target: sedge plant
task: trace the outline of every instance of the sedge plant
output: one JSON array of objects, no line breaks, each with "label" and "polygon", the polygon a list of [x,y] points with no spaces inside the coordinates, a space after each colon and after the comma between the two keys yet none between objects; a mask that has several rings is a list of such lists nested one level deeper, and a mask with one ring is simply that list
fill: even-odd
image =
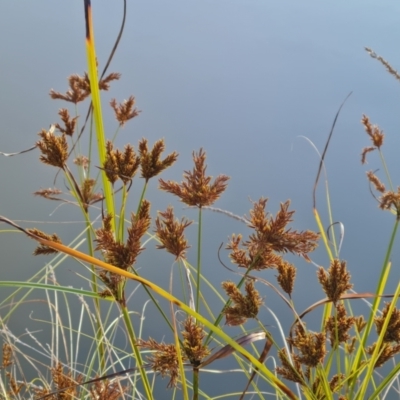
[{"label": "sedge plant", "polygon": [[[119,150],[106,134],[103,123],[105,113],[100,96],[121,74],[106,72],[123,31],[125,17],[114,49],[104,71],[99,75],[90,1],[84,0],[87,61],[87,74],[69,76],[69,88],[66,93],[50,91],[51,99],[69,103],[73,109],[61,108],[59,114],[60,122],[40,131],[35,147],[40,152],[39,159],[65,178],[69,193],[56,189],[39,190],[34,195],[80,208],[86,228],[67,246],[56,233],[50,234],[36,228],[25,228],[0,215],[0,221],[38,243],[33,255],[53,258],[27,282],[1,281],[0,287],[14,288],[12,294],[1,301],[0,334],[3,340],[0,376],[0,399],[155,399],[158,376],[169,378],[164,396],[183,399],[236,398],[323,399],[342,399],[386,398],[400,391],[399,367],[395,360],[400,350],[400,311],[396,307],[400,284],[392,294],[384,294],[391,272],[391,256],[396,237],[400,215],[400,193],[393,188],[382,150],[385,135],[364,115],[361,121],[373,144],[362,151],[362,162],[373,151],[379,152],[389,188],[371,170],[367,176],[380,208],[394,213],[394,224],[391,238],[383,260],[375,293],[355,293],[346,261],[339,258],[338,244],[331,229],[336,223],[331,212],[329,191],[327,187],[329,238],[326,233],[314,199],[314,212],[319,232],[294,230],[290,227],[294,214],[289,201],[283,202],[275,215],[267,211],[268,199],[263,197],[253,202],[248,217],[237,217],[251,234],[233,234],[224,248],[239,277],[230,276],[218,287],[209,278],[202,264],[203,213],[215,211],[231,216],[227,211],[216,209],[214,205],[227,188],[229,177],[221,174],[214,179],[207,174],[206,153],[202,148],[193,152],[193,168],[185,170],[182,182],[162,179],[159,175],[178,161],[178,155],[175,151],[163,157],[166,145],[162,138],[151,147],[146,137]],[[328,257],[327,268],[318,266],[316,281],[327,296],[303,311],[297,309],[292,295],[299,269],[284,256],[288,253],[309,261],[321,238]],[[182,293],[175,293],[173,284],[163,287],[142,275],[140,267],[141,255],[151,243],[172,256],[181,274]],[[24,338],[17,337],[9,328],[9,321],[37,290],[45,296],[48,318],[35,318],[50,332],[51,342],[47,347],[30,329]],[[153,224],[147,188],[157,177],[159,190],[176,197],[182,204],[198,209],[195,264],[190,262],[187,232],[194,223],[185,217],[178,218],[172,205],[158,212]],[[246,381],[240,392],[222,392],[216,398],[202,382],[202,374],[218,360],[228,357]],[[166,344],[163,338],[144,337],[143,317],[137,324],[135,314],[144,315],[146,310],[136,310],[131,299],[132,286],[141,287],[156,311],[152,317],[158,320],[174,340]],[[278,318],[270,311],[280,328],[277,336],[259,318],[267,290],[276,293],[293,315],[293,322],[288,332],[284,331]],[[57,282],[57,271],[69,258],[79,262],[84,290]],[[134,96],[120,103],[115,99],[110,102],[119,130],[139,115]],[[140,175],[144,182],[135,211],[127,209],[132,183]],[[308,328],[303,318],[318,308],[323,309],[319,331]],[[351,305],[353,299],[362,299],[366,302],[365,315],[354,315]],[[397,80],[400,75],[383,59],[367,48],[370,55],[380,61]],[[319,166],[316,187],[324,167],[324,159],[333,130],[334,124]],[[260,276],[264,269],[276,273],[276,284]],[[82,124],[78,111],[85,101],[91,102]],[[117,339],[121,327],[129,345],[122,348]],[[213,292],[219,306],[218,312],[204,293]],[[235,338],[226,330],[231,326],[240,327],[242,333]],[[82,154],[84,139],[88,142],[89,154]],[[253,320],[257,328],[247,329],[248,320]],[[381,366],[386,367],[384,375],[378,373]],[[27,369],[35,378],[27,378]]]}]

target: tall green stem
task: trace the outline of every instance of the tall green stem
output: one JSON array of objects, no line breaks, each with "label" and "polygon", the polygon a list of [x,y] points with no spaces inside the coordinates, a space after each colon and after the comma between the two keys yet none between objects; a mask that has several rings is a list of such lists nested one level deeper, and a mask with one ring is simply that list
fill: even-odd
[{"label": "tall green stem", "polygon": [[195,308],[196,312],[199,312],[200,289],[201,277],[201,254],[202,232],[202,209],[203,208],[199,207],[198,228],[198,243],[197,264],[197,278],[196,285],[197,283],[196,297],[196,301]]}]

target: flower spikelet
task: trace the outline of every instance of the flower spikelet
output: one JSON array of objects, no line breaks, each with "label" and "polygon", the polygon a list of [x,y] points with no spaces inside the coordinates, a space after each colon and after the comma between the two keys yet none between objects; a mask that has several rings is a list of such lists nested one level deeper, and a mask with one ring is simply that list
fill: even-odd
[{"label": "flower spikelet", "polygon": [[[242,236],[233,234],[225,249],[231,250],[230,257],[233,263],[238,265],[239,267],[248,268],[259,270],[276,267],[284,262],[281,256],[275,253],[270,249],[263,245],[262,242],[254,242],[250,241],[242,242]],[[240,245],[244,245],[245,249],[241,248]]]},{"label": "flower spikelet", "polygon": [[208,347],[203,344],[203,340],[206,334],[203,328],[200,324],[196,324],[195,320],[190,316],[188,316],[184,323],[184,331],[182,332],[183,340],[183,349],[187,358],[193,366],[198,366],[204,358],[208,356],[211,352]]},{"label": "flower spikelet", "polygon": [[312,368],[317,366],[318,364],[322,362],[327,352],[326,349],[326,337],[325,333],[318,333],[306,332],[302,325],[297,324],[295,330],[295,334],[293,338],[287,338],[288,342],[297,349],[299,353],[296,358],[300,363]]},{"label": "flower spikelet", "polygon": [[[400,343],[400,311],[396,307],[390,316],[390,320],[383,338],[383,342],[393,342]],[[388,316],[390,305],[390,303],[386,303],[381,315],[381,316],[375,318],[374,320],[376,327],[377,333],[380,335],[384,324]]]},{"label": "flower spikelet", "polygon": [[363,149],[362,154],[362,163],[363,165],[366,161],[366,154],[374,150],[375,149],[381,149],[379,148],[383,145],[384,139],[384,135],[377,125],[372,125],[369,119],[366,115],[363,115],[361,121],[364,126],[365,130],[370,137],[371,140],[373,144],[373,147],[368,147]]},{"label": "flower spikelet", "polygon": [[[62,244],[62,242],[58,235],[56,234],[49,235],[35,228],[31,228],[33,229],[27,229],[27,233],[28,232],[33,235],[56,243]],[[58,253],[58,251],[50,247],[41,244],[35,249],[33,254],[36,255],[46,255]]]},{"label": "flower spikelet", "polygon": [[350,339],[349,331],[353,326],[355,321],[355,317],[347,317],[347,313],[345,308],[343,304],[339,303],[336,307],[336,315],[328,318],[325,325],[325,329],[328,334],[331,345],[331,347],[335,348],[341,343],[343,343]]},{"label": "flower spikelet", "polygon": [[57,390],[67,388],[56,397],[65,400],[73,398],[77,395],[77,385],[82,381],[82,377],[78,375],[77,379],[73,379],[71,371],[67,373],[63,372],[63,367],[61,363],[58,363],[56,367],[52,368],[51,372],[53,379],[54,385]]},{"label": "flower spikelet", "polygon": [[94,193],[93,189],[96,183],[95,179],[86,178],[83,182],[80,188],[80,192],[82,196],[81,200],[83,204],[83,207],[87,213],[89,205],[94,203],[102,199],[103,195],[100,193]]},{"label": "flower spikelet", "polygon": [[139,143],[139,150],[141,169],[141,176],[148,182],[152,177],[156,176],[169,167],[174,164],[178,157],[178,153],[174,152],[170,154],[163,160],[160,159],[161,155],[165,149],[165,144],[163,139],[156,141],[150,152],[148,146],[147,140],[143,138]]},{"label": "flower spikelet", "polygon": [[100,400],[117,400],[123,398],[123,394],[127,389],[127,387],[123,387],[117,382],[113,382],[111,383],[108,379],[103,381],[98,381],[94,383],[90,390],[91,395],[93,399]]},{"label": "flower spikelet", "polygon": [[287,352],[285,348],[278,351],[278,355],[282,365],[281,367],[276,367],[276,372],[287,380],[304,385],[305,377],[304,377],[300,362],[297,359],[295,354],[292,354],[293,366],[290,362]]},{"label": "flower spikelet", "polygon": [[110,104],[114,111],[115,115],[115,117],[121,126],[124,126],[127,121],[139,115],[139,111],[135,108],[134,109],[135,102],[135,98],[131,95],[128,100],[124,100],[121,104],[118,105],[115,99],[110,100]]},{"label": "flower spikelet", "polygon": [[[114,81],[115,80],[119,80],[121,76],[121,74],[120,73],[112,72],[104,78],[100,80],[99,85],[99,89],[101,90],[108,91],[110,87],[110,82]],[[87,80],[89,83],[89,79],[87,75],[85,74],[87,76]],[[90,89],[90,84],[89,87]]]},{"label": "flower spikelet", "polygon": [[374,186],[376,190],[382,193],[384,193],[386,189],[385,190],[385,186],[379,179],[372,171],[368,171],[367,174],[368,179]]},{"label": "flower spikelet", "polygon": [[202,207],[212,205],[220,196],[225,191],[229,177],[224,175],[220,175],[216,177],[213,183],[211,183],[212,177],[205,175],[206,171],[206,167],[205,163],[206,159],[206,155],[202,148],[198,153],[193,152],[194,167],[192,171],[184,171],[184,181],[180,184],[176,182],[170,181],[159,180],[159,185],[160,189],[166,191],[179,197],[182,202],[190,206]]},{"label": "flower spikelet", "polygon": [[150,364],[153,371],[160,373],[163,378],[167,375],[171,377],[167,387],[176,387],[179,376],[179,366],[177,353],[176,348],[174,344],[157,343],[154,339],[150,338],[146,341],[139,339],[138,342],[138,346],[152,350],[154,353],[146,358]]},{"label": "flower spikelet", "polygon": [[68,158],[68,146],[65,135],[55,136],[53,132],[55,126],[52,126],[53,129],[47,131],[43,129],[38,135],[42,138],[36,142],[37,147],[40,149],[41,153],[40,159],[43,163],[60,168],[65,169],[65,164]]},{"label": "flower spikelet", "polygon": [[69,86],[70,88],[64,95],[51,89],[50,93],[51,99],[58,99],[62,100],[76,104],[86,99],[90,94],[90,86],[87,74],[83,77],[75,74],[68,77]]},{"label": "flower spikelet", "polygon": [[[291,222],[294,211],[288,211],[289,201],[280,205],[280,209],[275,218],[269,215],[265,210],[268,199],[261,197],[258,201],[253,203],[253,208],[250,212],[249,227],[253,229],[253,233],[249,235],[249,239],[241,243],[241,236],[233,235],[226,248],[231,251],[230,257],[232,262],[242,267],[260,270],[268,268],[275,268],[284,262],[281,256],[274,252],[284,253],[289,252],[302,256],[308,260],[307,254],[316,248],[319,235],[310,231],[300,232],[287,229],[286,225]],[[245,249],[240,248],[240,243]]]},{"label": "flower spikelet", "polygon": [[105,160],[103,165],[104,171],[110,183],[113,184],[118,180],[118,165],[116,155],[114,150],[113,149],[113,144],[111,141],[107,141],[106,146],[106,155]]},{"label": "flower spikelet", "polygon": [[335,258],[326,272],[324,268],[320,267],[317,273],[317,276],[320,283],[329,300],[330,300],[335,304],[346,291],[351,289],[353,286],[350,282],[351,276],[347,270],[345,261],[341,261]]},{"label": "flower spikelet", "polygon": [[128,144],[125,147],[123,153],[117,150],[115,153],[118,167],[118,175],[124,184],[125,185],[132,180],[137,171],[139,167],[140,161],[139,157],[137,157],[132,146]]},{"label": "flower spikelet", "polygon": [[398,186],[397,191],[398,192],[388,191],[383,194],[382,195],[379,200],[380,202],[379,207],[384,210],[389,210],[393,207],[395,208],[397,216],[399,217],[400,215],[400,186],[399,188]]},{"label": "flower spikelet", "polygon": [[113,145],[111,141],[107,141],[106,146],[106,157],[103,166],[105,172],[108,179],[110,183],[114,184],[118,178],[121,179],[124,185],[131,181],[139,168],[140,160],[135,153],[133,146],[129,145],[130,144],[126,145],[123,152],[113,149]]},{"label": "flower spikelet", "polygon": [[[400,353],[400,344],[393,345],[387,342],[382,342],[382,343],[381,347],[379,351],[379,355],[375,363],[374,368],[376,368],[380,367],[389,360],[393,358],[396,354]],[[365,350],[367,354],[371,355],[374,353],[377,343],[374,343],[373,345],[366,348]]]},{"label": "flower spikelet", "polygon": [[180,222],[178,219],[174,219],[174,214],[173,209],[170,205],[165,212],[158,212],[159,216],[157,217],[155,222],[156,226],[156,234],[162,244],[155,246],[159,249],[165,249],[176,257],[177,260],[185,257],[186,250],[190,247],[184,235],[184,230],[193,222],[183,218]]},{"label": "flower spikelet", "polygon": [[279,273],[277,280],[279,284],[285,293],[286,293],[290,296],[293,290],[296,274],[296,268],[291,264],[285,261],[283,261],[283,262],[277,265],[277,270]]},{"label": "flower spikelet", "polygon": [[96,230],[96,239],[97,245],[96,250],[102,250],[106,262],[124,270],[128,270],[135,262],[137,257],[144,249],[141,245],[141,239],[149,227],[150,223],[150,218],[149,213],[150,207],[150,203],[144,201],[137,218],[132,212],[131,217],[131,225],[128,229],[128,234],[127,243],[125,244],[115,240],[114,237],[111,225],[111,221],[112,217],[109,215],[103,219],[103,228]]},{"label": "flower spikelet", "polygon": [[58,113],[60,117],[64,124],[64,127],[57,123],[55,126],[60,132],[68,136],[72,136],[75,130],[76,124],[78,117],[71,118],[67,109],[61,108]]},{"label": "flower spikelet", "polygon": [[243,295],[234,283],[230,281],[226,281],[222,283],[222,287],[226,292],[230,299],[234,304],[234,306],[226,306],[223,311],[226,317],[226,324],[232,326],[240,325],[246,322],[247,318],[256,318],[260,307],[263,303],[263,301],[255,287],[253,281],[247,281],[245,284],[246,295]]}]

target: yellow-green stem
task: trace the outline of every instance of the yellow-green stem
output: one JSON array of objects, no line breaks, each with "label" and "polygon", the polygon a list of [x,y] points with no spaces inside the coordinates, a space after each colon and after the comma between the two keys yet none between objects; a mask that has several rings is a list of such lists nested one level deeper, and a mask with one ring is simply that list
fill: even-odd
[{"label": "yellow-green stem", "polygon": [[[137,362],[139,367],[138,369],[143,381],[144,387],[146,394],[146,399],[152,400],[153,398],[152,390],[144,367],[143,360],[140,352],[137,346],[137,341],[136,337],[135,332],[132,325],[128,310],[125,305],[121,305],[121,309],[123,317],[127,331],[129,340]],[[136,375],[135,378],[136,380]]]},{"label": "yellow-green stem", "polygon": [[201,258],[202,228],[202,209],[203,208],[199,207],[198,228],[198,239],[197,266],[197,274],[196,287],[197,285],[196,292],[196,299],[195,308],[196,312],[199,312],[200,293],[201,273]]}]

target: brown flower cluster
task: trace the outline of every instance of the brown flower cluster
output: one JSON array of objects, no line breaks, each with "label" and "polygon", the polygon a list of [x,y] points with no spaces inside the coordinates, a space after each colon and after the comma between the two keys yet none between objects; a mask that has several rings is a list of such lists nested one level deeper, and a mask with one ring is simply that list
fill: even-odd
[{"label": "brown flower cluster", "polygon": [[[375,368],[379,367],[396,355],[400,353],[400,310],[394,308],[393,312],[389,316],[390,303],[386,303],[381,315],[380,317],[375,317],[374,321],[378,335],[380,335],[387,319],[389,318],[388,325],[383,337],[383,341],[380,349],[378,358],[375,364]],[[372,355],[378,343],[375,343],[366,349],[367,354]]]},{"label": "brown flower cluster", "polygon": [[[58,363],[57,366],[51,369],[51,373],[56,393],[52,394],[48,389],[36,389],[35,392],[38,397],[46,396],[46,399],[53,400],[67,400],[75,398],[79,395],[77,386],[83,381],[82,376],[78,376],[75,380],[72,376],[71,370],[66,373],[63,371],[63,367],[61,363]],[[63,391],[59,392],[60,389],[64,389]]]},{"label": "brown flower cluster", "polygon": [[327,353],[326,348],[326,337],[325,333],[317,333],[307,332],[304,327],[304,326],[299,323],[295,325],[295,334],[293,337],[287,338],[288,343],[297,351],[291,351],[291,361],[285,348],[281,349],[278,353],[282,366],[276,368],[276,372],[284,378],[302,385],[306,385],[306,380],[310,380],[311,376],[311,368],[317,367],[323,360]]},{"label": "brown flower cluster", "polygon": [[140,164],[140,159],[135,153],[133,146],[129,145],[130,144],[126,145],[123,152],[113,149],[113,144],[111,141],[107,141],[106,146],[106,157],[103,166],[104,170],[109,181],[113,184],[119,179],[121,179],[124,185],[125,185],[132,180],[138,169]]},{"label": "brown flower cluster", "polygon": [[169,376],[170,378],[168,385],[169,388],[177,386],[179,375],[179,369],[178,358],[175,344],[171,344],[159,343],[150,337],[147,341],[139,339],[137,344],[140,347],[154,351],[153,355],[147,356],[147,360],[150,364],[153,371],[157,373],[160,373],[162,377]]},{"label": "brown flower cluster", "polygon": [[[275,253],[285,253],[289,252],[295,254],[300,255],[307,259],[307,254],[316,248],[319,235],[311,231],[304,231],[300,232],[285,228],[292,219],[293,211],[287,211],[291,202],[288,201],[282,204],[275,218],[269,215],[265,210],[266,204],[268,199],[262,198],[259,201],[254,203],[253,208],[250,212],[249,226],[254,231],[249,237],[248,241],[242,241],[242,235],[233,235],[228,244],[226,249],[231,250],[230,257],[233,263],[243,268],[259,270],[270,268],[275,268],[283,264],[281,268],[283,274],[282,281],[294,276],[292,269],[284,261],[280,255]],[[290,290],[292,283],[285,282],[286,290]]]},{"label": "brown flower cluster", "polygon": [[55,126],[53,124],[49,130],[50,131],[43,130],[38,134],[42,139],[36,142],[37,147],[40,149],[41,153],[40,159],[43,163],[63,169],[66,167],[66,162],[68,158],[68,146],[65,135],[58,136],[54,135]]},{"label": "brown flower cluster", "polygon": [[350,338],[349,331],[354,325],[355,321],[355,317],[348,317],[345,307],[342,303],[338,303],[335,307],[336,311],[335,315],[328,318],[325,324],[325,329],[328,335],[330,342],[332,348],[338,348],[339,344],[347,342]]},{"label": "brown flower cluster", "polygon": [[248,280],[245,284],[245,289],[246,295],[243,295],[234,283],[230,281],[226,281],[222,283],[222,287],[230,298],[230,301],[234,303],[234,306],[226,305],[223,312],[226,318],[226,324],[230,326],[235,326],[240,325],[246,322],[248,318],[256,318],[258,314],[260,306],[263,304],[263,300],[254,286],[254,282],[252,280]]},{"label": "brown flower cluster", "polygon": [[139,150],[141,170],[141,177],[148,181],[159,174],[164,170],[174,164],[177,159],[178,155],[175,151],[170,154],[163,160],[161,160],[161,155],[165,149],[165,143],[163,139],[156,141],[152,149],[150,151],[148,148],[148,144],[147,140],[143,138],[139,143]]},{"label": "brown flower cluster", "polygon": [[128,100],[124,100],[121,104],[118,105],[115,99],[110,100],[110,104],[114,111],[116,120],[118,121],[121,127],[124,126],[127,121],[139,115],[139,111],[134,107],[135,103],[135,98],[131,95]]},{"label": "brown flower cluster", "polygon": [[[131,213],[131,225],[128,229],[128,236],[125,244],[115,240],[113,230],[111,224],[112,217],[109,215],[103,219],[103,227],[96,231],[96,239],[97,245],[96,250],[101,250],[104,256],[106,262],[116,267],[127,270],[133,266],[138,256],[144,249],[141,244],[141,239],[147,231],[150,225],[150,203],[146,200],[144,200],[138,214]],[[100,273],[100,277],[119,302],[125,299],[120,299],[118,293],[118,288],[119,284],[124,278],[117,274],[102,270]]]},{"label": "brown flower cluster", "polygon": [[212,177],[210,176],[206,176],[206,154],[201,148],[198,154],[193,152],[194,167],[192,171],[184,171],[184,180],[180,184],[176,182],[170,181],[159,180],[159,185],[160,189],[175,195],[184,203],[190,206],[202,207],[212,205],[220,196],[225,190],[227,186],[228,177],[224,175],[220,175],[215,178],[214,183],[211,183]]},{"label": "brown flower cluster", "polygon": [[331,300],[335,305],[339,301],[341,296],[348,290],[354,286],[350,282],[351,276],[347,270],[345,261],[341,261],[335,258],[326,272],[324,268],[320,267],[317,272],[317,276],[320,283],[329,300]]},{"label": "brown flower cluster", "polygon": [[287,339],[290,344],[298,351],[298,354],[293,354],[294,359],[298,361],[301,364],[311,368],[315,367],[322,362],[327,352],[326,349],[326,336],[324,332],[319,333],[307,332],[302,324],[297,324],[295,328],[295,335],[291,338]]},{"label": "brown flower cluster", "polygon": [[174,218],[173,208],[170,205],[165,212],[158,212],[159,216],[155,219],[156,228],[155,232],[157,237],[161,242],[161,245],[157,245],[157,249],[165,249],[170,253],[175,256],[176,260],[186,258],[186,250],[190,247],[184,235],[184,230],[193,223],[184,218],[180,221]]},{"label": "brown flower cluster", "polygon": [[370,137],[371,140],[374,146],[365,148],[362,150],[361,159],[362,164],[366,163],[366,154],[377,149],[379,150],[382,145],[383,145],[384,139],[384,135],[377,125],[372,125],[369,119],[366,115],[363,115],[362,119],[361,121],[364,126],[365,130]]},{"label": "brown flower cluster", "polygon": [[192,366],[196,366],[200,365],[202,360],[209,355],[211,351],[208,347],[203,344],[203,341],[206,335],[203,326],[197,324],[195,320],[190,316],[188,316],[184,323],[184,329],[182,333],[183,339],[183,349],[185,354],[185,358],[189,360]]},{"label": "brown flower cluster", "polygon": [[[160,373],[162,377],[169,376],[170,380],[167,387],[176,387],[180,375],[178,357],[175,344],[171,344],[159,343],[150,337],[147,341],[140,339],[138,341],[138,346],[144,348],[149,349],[153,351],[152,355],[148,356],[147,359],[150,364],[153,371]],[[184,330],[182,333],[183,339],[183,347],[182,362],[189,361],[194,368],[200,365],[202,360],[210,354],[209,348],[203,344],[203,340],[206,335],[202,326],[196,323],[190,315],[184,322]]]},{"label": "brown flower cluster", "polygon": [[386,191],[385,185],[381,182],[377,176],[371,171],[367,171],[367,177],[369,181],[375,188],[378,192],[382,193],[378,200],[379,202],[379,207],[383,210],[389,210],[394,209],[398,219],[400,216],[400,187],[397,188],[397,192],[390,190]]},{"label": "brown flower cluster", "polygon": [[[49,235],[35,228],[31,228],[33,229],[27,229],[27,232],[33,235],[53,242],[62,244],[62,242],[58,235],[56,234]],[[50,247],[43,245],[39,245],[35,250],[33,254],[36,255],[45,255],[54,254],[58,252],[58,251]]]},{"label": "brown flower cluster", "polygon": [[[68,77],[68,81],[70,89],[64,94],[55,91],[51,88],[50,95],[52,99],[58,99],[62,100],[76,104],[86,99],[91,94],[90,87],[90,83],[89,78],[86,72],[85,72],[83,77],[76,74],[72,75]],[[110,81],[117,80],[121,77],[119,73],[110,73],[107,77],[103,78],[99,83],[99,89],[107,91],[110,86]]]},{"label": "brown flower cluster", "polygon": [[63,109],[60,109],[58,115],[59,113],[60,117],[64,124],[64,127],[57,123],[55,126],[61,133],[72,137],[72,136],[75,131],[77,121],[78,117],[71,118],[67,109],[62,108]]}]

